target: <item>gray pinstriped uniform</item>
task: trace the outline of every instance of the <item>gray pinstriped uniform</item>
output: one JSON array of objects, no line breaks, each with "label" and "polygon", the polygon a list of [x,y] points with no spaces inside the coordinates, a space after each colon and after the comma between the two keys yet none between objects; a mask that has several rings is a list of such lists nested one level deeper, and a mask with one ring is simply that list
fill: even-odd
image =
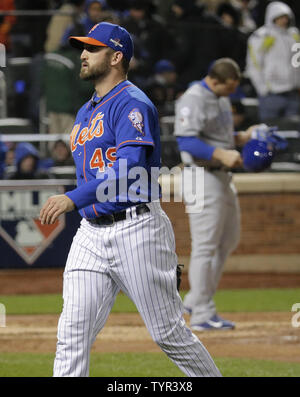
[{"label": "gray pinstriped uniform", "polygon": [[176,269],[177,261],[173,229],[167,216],[161,208],[159,202],[148,203],[151,212],[137,216],[131,208],[127,209],[127,218],[110,226],[101,227],[93,225],[83,219],[72,244],[64,273],[63,310],[59,320],[57,349],[54,367],[54,376],[89,376],[90,349],[98,334],[105,324],[118,292],[122,290],[132,299],[141,315],[152,338],[178,367],[188,376],[220,376],[220,373],[206,349],[195,335],[186,327],[182,314],[184,308],[176,287]]},{"label": "gray pinstriped uniform", "polygon": [[[184,306],[192,310],[191,324],[199,324],[208,320],[216,313],[216,309],[213,298],[218,286],[227,257],[237,246],[240,235],[240,211],[239,204],[231,173],[217,168],[222,164],[217,162],[200,159],[194,159],[197,166],[205,166],[204,175],[204,207],[202,211],[197,208],[197,204],[186,206],[186,211],[189,217],[192,248],[189,269],[190,290],[184,301]],[[215,147],[220,147],[226,149],[234,149],[234,134],[231,107],[229,99],[224,97],[218,97],[200,83],[196,83],[189,88],[179,99],[176,104],[175,115],[175,135],[184,137],[193,136],[198,137],[206,143]],[[187,190],[183,193],[189,194],[193,188],[191,179],[190,184],[187,180],[183,187]],[[186,179],[192,174],[186,173]],[[208,168],[215,167],[214,171]]]}]

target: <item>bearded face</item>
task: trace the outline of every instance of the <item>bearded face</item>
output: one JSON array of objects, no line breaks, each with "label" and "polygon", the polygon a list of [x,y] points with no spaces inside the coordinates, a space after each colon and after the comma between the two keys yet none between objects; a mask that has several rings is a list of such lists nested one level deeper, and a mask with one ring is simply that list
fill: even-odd
[{"label": "bearded face", "polygon": [[111,51],[107,47],[103,47],[87,46],[83,52],[81,57],[82,63],[80,73],[80,79],[87,81],[92,81],[101,80],[109,74],[111,68],[110,63]]}]

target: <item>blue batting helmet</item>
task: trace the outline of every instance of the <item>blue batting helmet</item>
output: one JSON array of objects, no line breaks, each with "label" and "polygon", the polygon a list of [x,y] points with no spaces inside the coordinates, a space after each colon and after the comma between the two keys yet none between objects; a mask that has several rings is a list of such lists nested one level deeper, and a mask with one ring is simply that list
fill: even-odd
[{"label": "blue batting helmet", "polygon": [[286,149],[288,145],[287,141],[274,132],[278,128],[272,127],[267,130],[264,130],[262,135],[259,130],[259,132],[255,134],[255,138],[247,142],[243,149],[242,154],[243,161],[244,167],[247,171],[256,172],[260,172],[270,167],[273,160],[278,151]]},{"label": "blue batting helmet", "polygon": [[244,147],[242,152],[243,162],[244,167],[247,171],[258,172],[262,171],[269,168],[274,158],[275,153],[274,152],[274,148],[266,142],[255,139],[251,139]]}]

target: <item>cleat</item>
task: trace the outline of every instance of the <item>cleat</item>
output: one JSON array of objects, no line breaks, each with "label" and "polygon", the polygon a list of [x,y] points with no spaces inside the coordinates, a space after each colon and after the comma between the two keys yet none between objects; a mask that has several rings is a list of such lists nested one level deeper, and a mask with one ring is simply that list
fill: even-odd
[{"label": "cleat", "polygon": [[223,319],[217,315],[214,315],[211,319],[206,322],[205,322],[198,324],[192,324],[190,328],[194,331],[198,331],[217,330],[226,330],[233,329],[235,328],[235,324],[233,322]]}]

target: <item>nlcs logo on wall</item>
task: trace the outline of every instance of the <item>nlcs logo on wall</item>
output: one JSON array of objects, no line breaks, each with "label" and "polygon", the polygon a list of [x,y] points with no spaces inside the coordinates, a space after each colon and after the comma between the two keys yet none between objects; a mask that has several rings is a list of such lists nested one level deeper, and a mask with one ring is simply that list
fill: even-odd
[{"label": "nlcs logo on wall", "polygon": [[45,187],[18,188],[14,187],[11,191],[7,190],[0,190],[0,235],[25,261],[29,265],[33,264],[36,260],[45,250],[65,227],[65,217],[63,214],[56,223],[52,225],[41,225],[39,218],[39,213],[42,206],[50,196],[63,193],[63,188],[59,187],[49,189]]}]

